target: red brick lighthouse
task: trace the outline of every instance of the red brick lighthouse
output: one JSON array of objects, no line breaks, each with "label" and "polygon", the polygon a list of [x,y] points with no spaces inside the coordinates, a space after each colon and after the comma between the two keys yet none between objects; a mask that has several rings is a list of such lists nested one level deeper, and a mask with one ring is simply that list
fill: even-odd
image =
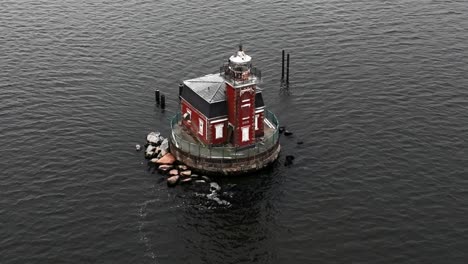
[{"label": "red brick lighthouse", "polygon": [[241,45],[238,51],[229,58],[229,62],[223,66],[224,76],[226,87],[226,96],[228,112],[228,117],[229,131],[232,131],[231,143],[236,146],[245,146],[254,143],[256,137],[263,136],[263,99],[260,107],[256,108],[255,104],[257,85],[261,80],[261,75],[260,71],[252,67],[252,59],[243,50]]},{"label": "red brick lighthouse", "polygon": [[273,162],[278,156],[280,150],[278,128],[278,121],[273,113],[266,111],[261,89],[257,86],[261,81],[261,71],[252,65],[252,57],[248,56],[240,45],[238,50],[220,68],[219,73],[211,74],[196,78],[183,81],[179,89],[180,99],[180,112],[171,122],[172,133],[171,144],[171,149],[179,159],[191,167],[209,172],[222,172],[227,174],[250,171],[262,168]]}]

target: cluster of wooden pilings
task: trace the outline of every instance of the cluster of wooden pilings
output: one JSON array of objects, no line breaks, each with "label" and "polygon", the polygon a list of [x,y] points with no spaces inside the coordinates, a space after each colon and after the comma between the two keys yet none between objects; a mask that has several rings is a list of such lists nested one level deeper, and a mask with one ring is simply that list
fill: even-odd
[{"label": "cluster of wooden pilings", "polygon": [[287,53],[286,68],[286,80],[285,77],[285,71],[284,73],[285,65],[285,50],[282,50],[282,67],[281,82],[284,83],[289,84],[289,71],[290,59],[290,55],[291,54]]},{"label": "cluster of wooden pilings", "polygon": [[155,100],[157,105],[161,107],[161,109],[165,109],[165,95],[160,93],[160,90],[156,90],[155,93]]}]

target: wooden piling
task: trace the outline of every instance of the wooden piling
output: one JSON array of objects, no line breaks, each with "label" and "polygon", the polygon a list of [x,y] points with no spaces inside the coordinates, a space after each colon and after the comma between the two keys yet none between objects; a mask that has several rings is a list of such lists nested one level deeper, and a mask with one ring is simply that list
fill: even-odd
[{"label": "wooden piling", "polygon": [[181,97],[183,89],[183,84],[179,84],[179,100],[181,100]]},{"label": "wooden piling", "polygon": [[290,59],[290,55],[288,52],[287,56],[287,60],[286,75],[286,83],[289,84],[289,67]]},{"label": "wooden piling", "polygon": [[285,52],[286,51],[282,50],[282,67],[281,80],[284,80],[284,68],[285,64],[284,66],[285,62]]},{"label": "wooden piling", "polygon": [[160,92],[161,91],[157,90],[155,92],[155,100],[158,105],[160,104]]},{"label": "wooden piling", "polygon": [[161,101],[160,105],[162,109],[165,109],[165,95],[161,95]]}]

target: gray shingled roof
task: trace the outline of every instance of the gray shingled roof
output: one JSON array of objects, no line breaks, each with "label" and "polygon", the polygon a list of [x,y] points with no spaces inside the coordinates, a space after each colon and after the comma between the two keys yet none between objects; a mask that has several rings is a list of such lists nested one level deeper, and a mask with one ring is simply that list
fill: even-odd
[{"label": "gray shingled roof", "polygon": [[185,86],[186,86],[192,90],[202,98],[209,103],[212,103],[226,100],[225,89],[225,85],[224,78],[218,74],[210,74],[204,76],[184,81]]},{"label": "gray shingled roof", "polygon": [[[202,113],[209,118],[225,116],[227,115],[227,105],[225,91],[225,85],[224,78],[218,74],[212,74],[193,79],[183,81],[183,88],[180,97],[188,102]],[[264,105],[261,89],[257,87],[257,92],[255,98],[255,108],[263,107]]]}]

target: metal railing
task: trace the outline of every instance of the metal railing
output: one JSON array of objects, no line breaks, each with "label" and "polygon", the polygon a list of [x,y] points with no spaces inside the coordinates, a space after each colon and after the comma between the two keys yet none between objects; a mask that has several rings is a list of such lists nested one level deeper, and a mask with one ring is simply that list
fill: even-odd
[{"label": "metal railing", "polygon": [[268,152],[278,143],[279,137],[279,123],[275,115],[266,109],[265,114],[265,118],[274,126],[273,131],[264,136],[263,139],[247,147],[236,147],[204,145],[200,143],[197,144],[190,142],[179,135],[177,131],[183,131],[180,127],[177,130],[175,126],[182,126],[180,123],[181,117],[180,113],[176,114],[171,120],[171,126],[172,132],[171,139],[173,144],[180,150],[197,158],[205,158],[220,161],[218,162],[223,162],[223,160],[234,160],[257,157]]},{"label": "metal railing", "polygon": [[262,77],[261,70],[255,67],[251,67],[249,71],[249,77],[246,79],[242,79],[242,75],[243,71],[235,71],[230,69],[228,64],[226,64],[220,67],[220,75],[222,76],[228,81],[235,85],[240,85],[254,83],[261,83],[262,79]]}]

